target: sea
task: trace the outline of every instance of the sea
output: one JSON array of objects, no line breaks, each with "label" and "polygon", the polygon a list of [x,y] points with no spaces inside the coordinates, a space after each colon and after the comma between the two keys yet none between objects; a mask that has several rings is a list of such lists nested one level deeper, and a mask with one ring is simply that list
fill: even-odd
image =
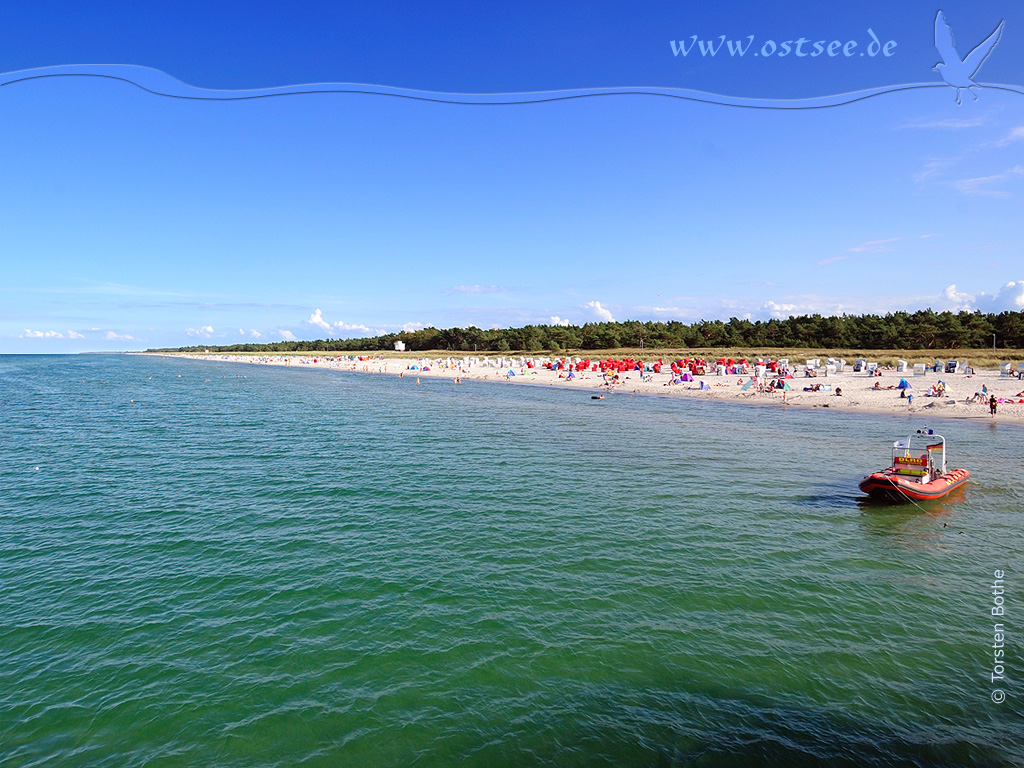
[{"label": "sea", "polygon": [[[615,394],[596,401],[585,391],[516,384],[442,380],[129,355],[0,356],[0,767],[507,766],[1021,766],[1024,762],[1024,428],[988,418],[958,421]],[[929,427],[947,438],[951,464],[972,470],[970,486],[943,501],[899,506],[867,502],[856,488],[861,476],[888,464],[893,440]]]}]

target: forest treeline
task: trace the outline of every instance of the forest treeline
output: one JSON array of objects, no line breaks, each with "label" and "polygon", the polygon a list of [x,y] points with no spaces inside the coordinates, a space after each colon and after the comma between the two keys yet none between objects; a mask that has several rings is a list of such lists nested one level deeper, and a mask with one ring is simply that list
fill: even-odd
[{"label": "forest treeline", "polygon": [[245,343],[219,346],[199,345],[179,348],[175,351],[258,352],[348,351],[363,352],[393,350],[396,341],[403,341],[408,351],[445,350],[464,352],[483,351],[561,352],[567,350],[594,350],[624,348],[711,348],[736,347],[868,349],[970,349],[991,348],[994,340],[999,349],[1024,349],[1024,311],[995,313],[920,311],[873,315],[824,316],[816,314],[758,321],[735,318],[691,323],[650,321],[598,322],[580,326],[538,325],[501,329],[481,329],[476,327],[439,329],[433,327],[364,338],[283,341],[263,344]]}]

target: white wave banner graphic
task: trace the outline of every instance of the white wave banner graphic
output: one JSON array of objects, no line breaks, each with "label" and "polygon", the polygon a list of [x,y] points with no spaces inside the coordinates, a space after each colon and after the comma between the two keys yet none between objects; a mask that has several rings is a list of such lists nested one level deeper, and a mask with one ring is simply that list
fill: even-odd
[{"label": "white wave banner graphic", "polygon": [[[320,83],[245,90],[219,90],[200,88],[181,81],[160,70],[134,65],[63,65],[0,74],[0,87],[24,85],[51,78],[97,78],[123,82],[154,95],[185,100],[236,101],[295,95],[326,94],[370,95],[448,104],[489,106],[532,104],[611,96],[641,96],[662,97],[729,107],[784,110],[816,109],[841,106],[888,93],[929,88],[948,88],[945,82],[916,83],[882,86],[852,92],[797,99],[765,99],[731,96],[694,90],[665,87],[628,87],[590,88],[514,93],[445,93],[377,85],[345,83]],[[986,83],[977,86],[1024,95],[1024,86]]]}]

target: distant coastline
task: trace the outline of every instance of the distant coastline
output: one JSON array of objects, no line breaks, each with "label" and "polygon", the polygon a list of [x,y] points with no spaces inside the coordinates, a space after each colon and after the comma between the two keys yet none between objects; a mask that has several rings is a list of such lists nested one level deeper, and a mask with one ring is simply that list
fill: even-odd
[{"label": "distant coastline", "polygon": [[[747,372],[717,374],[713,366],[708,373],[683,382],[669,370],[673,357],[651,353],[644,359],[649,363],[663,359],[660,372],[633,370],[619,372],[617,377],[592,368],[605,358],[593,358],[585,370],[576,370],[588,358],[516,355],[483,357],[471,355],[418,357],[393,353],[387,356],[320,353],[275,355],[207,353],[149,352],[143,354],[183,359],[346,371],[374,375],[402,376],[414,384],[421,380],[472,381],[564,387],[595,397],[616,394],[683,397],[781,407],[828,408],[835,411],[912,415],[924,418],[965,418],[991,420],[1024,425],[1024,380],[1000,374],[999,370],[974,368],[971,373],[937,373],[931,370],[915,376],[912,363],[905,372],[881,366],[874,375],[852,371],[851,364],[838,374],[820,366],[815,377],[808,376],[805,360],[791,361],[792,378],[782,380],[788,389],[778,389],[768,386],[778,378],[767,372],[759,378],[752,360]],[[562,360],[570,361],[574,374],[553,368]],[[987,399],[994,394],[997,400],[997,414],[992,417]],[[898,387],[901,378],[911,385],[904,393]],[[744,370],[733,366],[727,370]]]}]

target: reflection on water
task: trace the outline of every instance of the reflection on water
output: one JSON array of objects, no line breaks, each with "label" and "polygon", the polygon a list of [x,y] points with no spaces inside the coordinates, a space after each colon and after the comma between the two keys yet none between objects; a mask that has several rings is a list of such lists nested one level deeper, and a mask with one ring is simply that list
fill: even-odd
[{"label": "reflection on water", "polygon": [[947,546],[951,535],[962,535],[962,518],[955,513],[959,510],[964,511],[969,510],[969,504],[964,494],[958,492],[943,499],[925,502],[909,501],[905,503],[892,502],[865,496],[857,497],[856,504],[860,511],[859,520],[862,529],[870,535],[888,537],[902,547],[934,550]]}]

